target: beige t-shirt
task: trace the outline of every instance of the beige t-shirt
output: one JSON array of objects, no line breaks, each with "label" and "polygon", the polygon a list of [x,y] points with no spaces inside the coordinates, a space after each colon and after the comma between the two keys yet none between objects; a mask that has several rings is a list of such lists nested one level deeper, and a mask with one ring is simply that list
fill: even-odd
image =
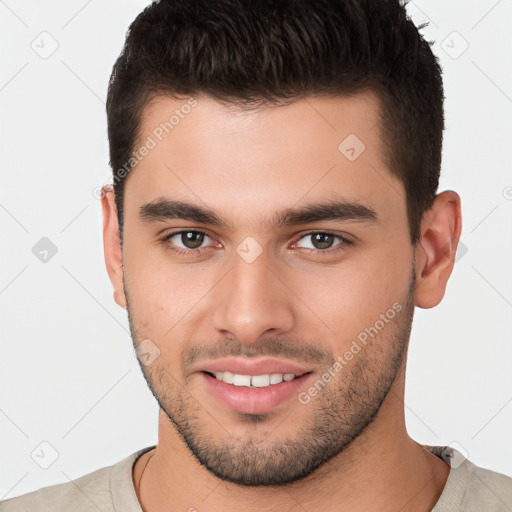
[{"label": "beige t-shirt", "polygon": [[[0,512],[142,512],[134,487],[132,477],[133,464],[141,455],[155,447],[151,446],[133,453],[114,465],[97,470],[72,481],[43,488],[27,494],[0,502]],[[451,469],[444,489],[432,512],[512,512],[512,478],[476,466],[464,458],[460,452],[451,448],[424,446],[430,451],[450,463]]]}]

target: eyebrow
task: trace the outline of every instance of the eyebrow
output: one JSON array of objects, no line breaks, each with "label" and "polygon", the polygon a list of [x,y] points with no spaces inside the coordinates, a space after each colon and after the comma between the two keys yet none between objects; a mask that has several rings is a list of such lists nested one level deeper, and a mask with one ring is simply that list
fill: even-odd
[{"label": "eyebrow", "polygon": [[[308,204],[297,208],[287,208],[278,212],[264,224],[270,232],[280,227],[291,226],[330,220],[367,222],[378,223],[379,217],[375,210],[369,206],[341,199],[339,200],[330,200]],[[139,218],[146,223],[152,223],[175,219],[184,220],[203,224],[207,224],[226,229],[232,229],[231,224],[218,216],[216,212],[205,206],[161,197],[144,204],[139,209]]]}]

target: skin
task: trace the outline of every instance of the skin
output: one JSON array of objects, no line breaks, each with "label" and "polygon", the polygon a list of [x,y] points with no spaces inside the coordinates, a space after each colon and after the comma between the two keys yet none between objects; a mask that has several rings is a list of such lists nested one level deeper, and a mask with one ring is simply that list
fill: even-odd
[{"label": "skin", "polygon": [[[126,180],[124,250],[120,250],[118,221],[112,188],[105,187],[102,200],[105,258],[117,305],[127,309],[134,345],[148,338],[161,353],[150,365],[140,365],[151,389],[161,406],[157,447],[137,460],[133,471],[134,487],[145,512],[165,509],[209,511],[336,510],[427,511],[433,508],[446,482],[450,467],[407,436],[404,414],[405,354],[415,307],[432,308],[442,300],[453,265],[461,228],[460,197],[452,190],[438,194],[432,207],[423,217],[420,243],[411,246],[403,184],[385,167],[383,145],[379,136],[379,102],[371,92],[361,92],[349,98],[311,97],[289,105],[244,112],[228,107],[205,95],[194,96],[198,103],[133,169]],[[197,368],[219,354],[268,355],[295,362],[307,362],[314,370],[315,379],[304,384],[303,392],[349,349],[359,333],[371,326],[397,302],[403,308],[306,406],[294,397],[264,415],[239,414],[216,401],[203,384]],[[372,207],[379,221],[330,220],[271,229],[264,225],[279,210],[340,197]],[[138,210],[143,204],[163,196],[208,207],[229,224],[229,229],[176,218],[149,224],[139,219]],[[189,99],[158,98],[145,109],[139,144]],[[169,246],[187,249],[179,235],[164,243],[164,236],[181,229],[207,231],[202,255],[177,255]],[[334,238],[329,253],[314,254],[311,233],[330,232],[354,241],[335,252],[343,240]],[[366,144],[365,151],[351,162],[337,148],[351,132]],[[235,250],[250,235],[263,251],[249,264]],[[258,478],[288,479],[286,485],[252,486]],[[188,364],[193,348],[201,347],[205,355]],[[307,347],[316,347],[318,359],[308,357]],[[321,451],[327,460],[317,460]]]}]

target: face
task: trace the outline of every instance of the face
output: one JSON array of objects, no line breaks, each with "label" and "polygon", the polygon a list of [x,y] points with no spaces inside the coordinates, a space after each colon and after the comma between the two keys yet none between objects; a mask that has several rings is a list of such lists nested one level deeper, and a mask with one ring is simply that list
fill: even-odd
[{"label": "face", "polygon": [[123,286],[133,342],[146,355],[140,359],[142,371],[159,405],[197,460],[216,476],[243,485],[277,485],[301,479],[340,453],[374,421],[403,360],[413,315],[414,267],[403,184],[385,167],[379,131],[377,98],[368,92],[347,98],[308,98],[289,105],[246,112],[224,106],[205,95],[179,100],[160,97],[146,108],[138,148],[148,147],[126,180],[125,199]]}]

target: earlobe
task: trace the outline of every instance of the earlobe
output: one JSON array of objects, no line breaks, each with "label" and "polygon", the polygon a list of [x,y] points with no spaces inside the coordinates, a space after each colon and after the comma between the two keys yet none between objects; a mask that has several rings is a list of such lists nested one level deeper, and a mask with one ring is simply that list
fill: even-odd
[{"label": "earlobe", "polygon": [[423,216],[421,227],[421,237],[416,246],[416,280],[415,305],[422,308],[430,308],[439,304],[443,298],[448,280],[454,266],[456,252],[462,227],[460,196],[455,191],[445,191],[437,195],[432,207]]},{"label": "earlobe", "polygon": [[101,201],[102,203],[103,225],[104,257],[108,274],[114,289],[114,300],[120,306],[126,309],[126,298],[124,293],[123,280],[123,268],[117,212],[114,196],[114,191],[112,185],[106,185],[102,187]]}]

